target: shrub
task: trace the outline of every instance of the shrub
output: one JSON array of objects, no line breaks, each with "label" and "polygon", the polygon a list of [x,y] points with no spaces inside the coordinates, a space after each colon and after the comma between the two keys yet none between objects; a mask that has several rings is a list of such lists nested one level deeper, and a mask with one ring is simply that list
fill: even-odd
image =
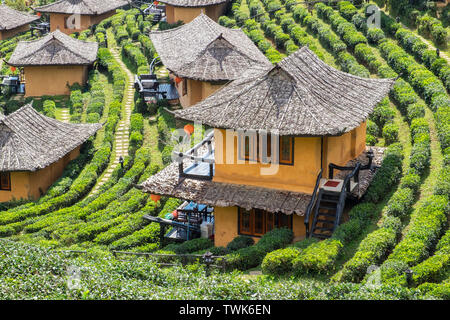
[{"label": "shrub", "polygon": [[421,183],[421,179],[419,175],[414,173],[410,173],[408,174],[407,174],[401,179],[400,188],[410,188],[415,193],[418,191]]},{"label": "shrub", "polygon": [[411,208],[414,201],[414,194],[412,189],[408,188],[399,188],[394,194],[389,201],[387,205],[387,214],[393,216],[400,217],[404,216],[408,214]]},{"label": "shrub", "polygon": [[279,229],[274,229],[262,236],[258,243],[252,246],[240,249],[231,253],[226,256],[227,268],[232,269],[246,270],[259,265],[262,261],[266,253],[282,248],[289,244],[293,238],[293,231],[286,228],[281,228]]},{"label": "shrub", "polygon": [[46,100],[43,105],[43,109],[44,115],[48,116],[46,117],[56,118],[56,106],[54,101],[50,100]]},{"label": "shrub", "polygon": [[378,44],[381,40],[385,38],[385,34],[382,29],[376,28],[369,28],[367,32],[367,38],[370,43],[374,44]]},{"label": "shrub", "polygon": [[366,137],[366,144],[370,146],[375,146],[377,142],[377,138],[369,134],[367,134]]},{"label": "shrub", "polygon": [[247,247],[254,245],[254,241],[253,238],[246,236],[237,236],[230,242],[228,244],[226,248],[230,251],[234,251]]},{"label": "shrub", "polygon": [[268,253],[263,260],[261,267],[264,274],[268,274],[278,276],[290,273],[293,271],[293,262],[300,254],[301,250],[292,246],[287,248],[281,249]]},{"label": "shrub", "polygon": [[403,154],[402,156],[402,146],[398,144],[393,144],[387,149],[386,154],[380,169],[378,169],[367,192],[365,196],[365,200],[369,202],[377,203],[383,199],[386,194],[391,190],[393,185],[395,185],[401,176]]},{"label": "shrub", "polygon": [[306,248],[298,257],[294,259],[293,264],[293,268],[297,274],[312,273],[323,273],[327,274],[333,271],[334,266],[335,262],[339,255],[343,246],[340,241],[332,239],[328,239],[323,241],[315,243]]},{"label": "shrub", "polygon": [[382,134],[384,139],[385,139],[385,145],[389,145],[393,143],[398,141],[398,135],[399,129],[397,125],[392,123],[387,123],[383,128]]},{"label": "shrub", "polygon": [[[186,241],[181,244],[177,245],[171,245],[170,249],[176,253],[177,254],[187,254],[206,249],[208,249],[214,246],[211,240],[210,239],[202,238],[198,238],[192,240]],[[166,245],[165,249],[169,247],[167,246]]]}]

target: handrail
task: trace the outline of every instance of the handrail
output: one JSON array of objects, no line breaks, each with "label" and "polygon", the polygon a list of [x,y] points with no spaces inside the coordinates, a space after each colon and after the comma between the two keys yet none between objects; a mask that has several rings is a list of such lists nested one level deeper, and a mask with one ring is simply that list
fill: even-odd
[{"label": "handrail", "polygon": [[323,168],[322,168],[319,173],[317,177],[315,186],[310,203],[308,205],[305,213],[305,217],[304,222],[306,230],[306,238],[310,237],[309,236],[310,231],[309,228],[309,221],[310,215],[316,201],[317,193],[317,191],[319,187],[320,181],[322,178]]},{"label": "handrail", "polygon": [[358,176],[361,167],[361,163],[357,162],[356,166],[352,172],[348,175],[346,177],[344,180],[343,186],[339,197],[339,201],[337,206],[335,224],[334,223],[333,233],[339,225],[341,218],[342,213],[345,205],[345,201],[347,197],[347,192],[350,192],[350,181],[354,176]]}]

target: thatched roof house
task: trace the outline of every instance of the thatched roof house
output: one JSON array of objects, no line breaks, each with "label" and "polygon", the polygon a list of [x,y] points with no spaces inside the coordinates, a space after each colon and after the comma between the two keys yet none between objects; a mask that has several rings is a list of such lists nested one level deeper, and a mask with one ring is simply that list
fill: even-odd
[{"label": "thatched roof house", "polygon": [[[91,26],[96,24],[114,14],[116,9],[123,7],[129,4],[129,2],[125,0],[61,0],[39,7],[33,9],[38,12],[50,14],[50,27],[51,31],[58,29],[67,34],[87,29]],[[73,19],[74,15],[78,15],[80,20]],[[72,27],[68,25],[72,23]]]},{"label": "thatched roof house", "polygon": [[40,19],[38,16],[32,15],[25,12],[18,11],[13,9],[6,5],[0,4],[0,40],[12,37],[17,34],[25,31],[29,30],[29,24],[35,21]]},{"label": "thatched roof house", "polygon": [[205,7],[220,4],[226,2],[230,0],[163,0],[160,2],[167,4],[177,7]]},{"label": "thatched roof house", "polygon": [[215,21],[224,13],[228,4],[230,0],[162,0],[161,2],[166,5],[166,14],[168,23],[175,23],[178,21],[183,21],[185,24],[193,20],[200,14],[205,14]]},{"label": "thatched roof house", "polygon": [[303,47],[295,53],[286,58],[275,66],[270,67],[261,72],[251,71],[191,108],[177,111],[177,117],[192,121],[198,121],[215,128],[252,130],[278,130],[280,135],[303,136],[332,136],[341,135],[352,130],[360,125],[367,118],[374,108],[389,92],[395,81],[391,79],[375,79],[363,78],[339,71],[331,67],[318,58],[308,47]]},{"label": "thatched roof house", "polygon": [[0,190],[0,202],[9,201],[13,199],[30,198],[35,199],[42,195],[52,183],[60,177],[66,165],[72,160],[78,157],[82,145],[101,128],[102,124],[76,124],[64,123],[40,114],[30,104],[5,117],[0,115],[0,173],[1,177]]},{"label": "thatched roof house", "polygon": [[[207,139],[201,143],[208,146],[208,152],[200,156],[200,146],[183,153],[174,152],[176,162],[150,178],[140,186],[145,192],[179,198],[214,207],[215,231],[215,246],[224,246],[240,234],[257,238],[276,227],[289,227],[297,238],[304,238],[312,220],[305,222],[304,216],[317,184],[320,189],[328,188],[334,198],[325,202],[321,212],[329,221],[318,219],[322,223],[335,225],[332,219],[340,216],[337,212],[343,205],[337,206],[341,195],[351,194],[361,198],[374,175],[370,173],[372,153],[366,151],[366,120],[377,104],[387,95],[394,84],[396,79],[370,79],[354,76],[337,70],[325,64],[309,48],[303,47],[275,66],[267,66],[264,70],[253,68],[243,72],[242,76],[192,107],[174,112],[177,118],[196,122],[214,128],[214,141]],[[344,188],[344,177],[340,175],[329,177],[330,165],[355,167],[357,162],[367,166],[365,173]],[[379,164],[383,156],[382,152],[376,152],[374,162]],[[324,232],[333,230],[323,225]],[[324,237],[330,234],[319,234]]]},{"label": "thatched roof house", "polygon": [[100,124],[77,124],[65,123],[45,116],[39,113],[29,104],[0,120],[0,171],[4,172],[9,171],[36,171],[44,168],[56,162],[62,158],[67,154],[81,145],[99,130],[103,126]]},{"label": "thatched roof house", "polygon": [[26,95],[31,96],[54,95],[63,95],[70,94],[68,86],[77,83],[83,85],[87,82],[88,67],[96,61],[98,49],[98,43],[77,40],[57,30],[40,39],[32,41],[20,41],[10,58],[8,64],[18,67],[24,67],[24,73],[26,81]]},{"label": "thatched roof house", "polygon": [[39,39],[31,41],[20,41],[9,60],[8,64],[19,67],[30,66],[79,65],[91,65],[97,60],[98,42],[90,42],[77,40],[57,30]]},{"label": "thatched roof house", "polygon": [[[192,80],[188,84],[185,80],[186,90],[179,88],[183,106],[187,106],[197,102],[207,96],[195,93],[196,90],[200,91],[198,81],[205,82],[227,82],[240,78],[244,70],[251,69],[259,69],[263,70],[272,65],[269,61],[246,35],[241,29],[229,29],[221,26],[204,14],[200,15],[189,23],[173,29],[151,32],[149,36],[165,67],[176,77]],[[208,90],[210,94],[216,90]],[[194,99],[189,99],[191,95]],[[183,98],[184,94],[188,97]]]}]

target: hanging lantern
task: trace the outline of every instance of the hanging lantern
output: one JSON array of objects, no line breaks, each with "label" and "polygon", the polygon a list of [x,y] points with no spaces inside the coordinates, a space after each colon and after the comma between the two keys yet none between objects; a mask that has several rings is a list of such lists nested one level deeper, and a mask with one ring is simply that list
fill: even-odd
[{"label": "hanging lantern", "polygon": [[37,16],[40,17],[41,17],[41,13],[39,12],[37,12]]},{"label": "hanging lantern", "polygon": [[176,210],[175,210],[170,214],[175,218],[173,219],[177,219],[178,215],[178,211]]},{"label": "hanging lantern", "polygon": [[155,203],[159,201],[161,197],[158,195],[151,194],[151,200],[155,202]]},{"label": "hanging lantern", "polygon": [[188,135],[192,135],[194,131],[194,126],[190,124],[188,124],[184,126],[184,130]]},{"label": "hanging lantern", "polygon": [[160,3],[158,1],[154,1],[153,3],[154,5],[158,5]]},{"label": "hanging lantern", "polygon": [[10,69],[13,73],[17,70],[16,67],[12,66],[11,65]]},{"label": "hanging lantern", "polygon": [[178,77],[176,77],[175,80],[176,84],[178,84],[182,82],[183,81],[182,78]]}]

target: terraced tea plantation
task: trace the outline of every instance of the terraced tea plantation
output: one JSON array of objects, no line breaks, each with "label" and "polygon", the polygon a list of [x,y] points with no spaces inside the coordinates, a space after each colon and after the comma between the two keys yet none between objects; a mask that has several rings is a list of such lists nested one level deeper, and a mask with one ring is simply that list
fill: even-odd
[{"label": "terraced tea plantation", "polygon": [[[237,237],[226,247],[214,247],[212,240],[198,239],[163,247],[160,243],[160,225],[143,219],[144,215],[164,217],[180,206],[181,200],[163,197],[157,202],[135,187],[170,164],[172,151],[171,132],[185,125],[172,117],[167,100],[148,106],[133,89],[134,74],[149,74],[151,62],[157,55],[147,33],[160,27],[150,17],[144,18],[137,9],[123,10],[98,24],[96,28],[71,35],[77,39],[99,42],[98,65],[90,73],[87,87],[72,86],[70,97],[44,97],[33,100],[33,108],[47,116],[71,123],[105,123],[104,127],[82,148],[80,157],[70,163],[59,180],[37,201],[0,203],[0,299],[355,299],[450,299],[450,233],[448,226],[450,183],[450,66],[446,59],[438,56],[434,47],[385,12],[381,13],[381,28],[367,28],[365,6],[344,1],[332,6],[320,2],[309,8],[295,0],[232,0],[229,12],[218,20],[221,25],[231,28],[241,28],[273,64],[306,45],[324,62],[344,72],[367,78],[397,78],[389,95],[376,108],[367,122],[367,145],[386,148],[384,159],[362,201],[350,210],[348,221],[340,225],[329,240],[307,239],[293,243],[293,232],[287,229],[275,229],[265,234],[256,245],[245,237]],[[225,270],[213,270],[209,278],[200,258],[184,266],[168,256],[163,262],[175,262],[177,266],[161,268],[161,259],[130,256],[117,260],[111,251],[169,254],[204,254],[207,250],[225,260]],[[30,32],[8,40],[0,41],[0,51],[6,61],[19,40],[32,39]],[[67,267],[78,267],[82,273],[80,289],[69,290],[67,286]],[[2,97],[0,101],[7,115],[33,99],[16,100],[11,97]],[[1,75],[14,72],[7,66],[3,65]],[[167,74],[165,68],[157,67],[158,74]],[[119,163],[120,156],[124,158],[123,167]]]}]

